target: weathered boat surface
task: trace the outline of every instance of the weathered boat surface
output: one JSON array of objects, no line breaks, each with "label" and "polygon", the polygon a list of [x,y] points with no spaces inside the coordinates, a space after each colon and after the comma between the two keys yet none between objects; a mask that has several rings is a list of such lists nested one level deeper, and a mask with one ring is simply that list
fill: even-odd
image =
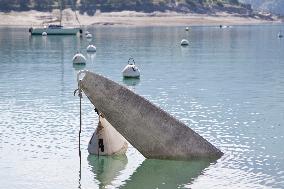
[{"label": "weathered boat surface", "polygon": [[144,98],[136,94],[127,88],[98,74],[87,71],[82,71],[86,74],[79,82],[80,87],[92,103],[99,111],[103,113],[105,117],[114,128],[143,155],[147,158],[164,159],[187,159],[204,157],[207,158],[217,158],[222,156],[222,152],[190,128]]}]

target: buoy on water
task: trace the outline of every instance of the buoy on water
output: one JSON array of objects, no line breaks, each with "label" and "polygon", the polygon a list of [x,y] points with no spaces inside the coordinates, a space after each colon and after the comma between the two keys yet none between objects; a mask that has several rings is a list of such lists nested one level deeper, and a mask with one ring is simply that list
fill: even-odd
[{"label": "buoy on water", "polygon": [[42,36],[47,36],[47,32],[42,32]]},{"label": "buoy on water", "polygon": [[128,143],[124,137],[106,120],[102,114],[100,114],[99,117],[99,122],[97,127],[88,145],[88,151],[90,154],[101,155],[118,155],[125,154],[126,151],[128,147]]},{"label": "buoy on water", "polygon": [[188,31],[189,31],[189,27],[186,27],[185,30]]},{"label": "buoy on water", "polygon": [[89,32],[86,36],[87,40],[88,39],[92,38],[92,34],[90,33]]},{"label": "buoy on water", "polygon": [[140,71],[136,65],[135,66],[135,62],[133,58],[131,58],[133,57],[129,58],[128,63],[128,65],[124,68],[122,72],[123,76],[123,77],[128,78],[139,78],[140,76]]},{"label": "buoy on water", "polygon": [[88,45],[87,50],[87,52],[93,53],[91,52],[96,52],[96,47],[93,45]]},{"label": "buoy on water", "polygon": [[189,41],[185,39],[182,39],[180,43],[181,46],[185,46],[189,45]]},{"label": "buoy on water", "polygon": [[281,32],[278,33],[278,38],[283,38],[283,36]]},{"label": "buoy on water", "polygon": [[72,62],[73,60],[73,64],[86,64],[86,59],[83,54],[82,54],[78,52],[73,56]]}]

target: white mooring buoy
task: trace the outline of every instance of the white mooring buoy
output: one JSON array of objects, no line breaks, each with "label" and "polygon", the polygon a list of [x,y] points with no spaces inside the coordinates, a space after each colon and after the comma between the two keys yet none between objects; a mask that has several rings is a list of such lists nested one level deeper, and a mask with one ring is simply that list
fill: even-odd
[{"label": "white mooring buoy", "polygon": [[86,59],[83,54],[82,54],[78,52],[79,53],[76,53],[73,57],[72,62],[73,60],[73,64],[86,64]]},{"label": "white mooring buoy", "polygon": [[131,58],[133,57],[129,58],[128,63],[128,65],[124,68],[122,72],[123,76],[123,77],[128,78],[139,78],[140,76],[140,71],[136,65],[135,66],[135,62],[133,58]]},{"label": "white mooring buoy", "polygon": [[189,31],[189,27],[186,27],[185,30],[188,31]]},{"label": "white mooring buoy", "polygon": [[86,36],[87,40],[88,39],[92,38],[92,34],[90,33],[89,32]]},{"label": "white mooring buoy", "polygon": [[88,45],[87,48],[87,52],[92,52],[90,53],[95,52],[96,52],[96,47],[93,45]]},{"label": "white mooring buoy", "polygon": [[182,39],[180,43],[181,46],[185,46],[189,45],[189,41],[185,39]]},{"label": "white mooring buoy", "polygon": [[47,32],[42,32],[42,36],[47,36]]}]

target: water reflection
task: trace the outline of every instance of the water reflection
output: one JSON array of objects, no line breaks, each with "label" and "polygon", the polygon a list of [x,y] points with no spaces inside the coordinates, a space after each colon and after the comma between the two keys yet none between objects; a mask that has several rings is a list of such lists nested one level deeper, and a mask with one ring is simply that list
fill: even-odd
[{"label": "water reflection", "polygon": [[78,71],[84,69],[86,65],[84,64],[73,64],[73,67],[75,71]]},{"label": "water reflection", "polygon": [[138,78],[123,78],[123,83],[128,86],[135,86],[139,84],[140,83],[140,79]]},{"label": "water reflection", "polygon": [[127,157],[126,155],[118,156],[103,156],[89,155],[87,159],[90,166],[95,177],[95,180],[97,180],[101,183],[99,183],[99,188],[104,188],[109,185],[112,185],[112,183],[115,179],[120,173],[120,171],[124,170],[128,161]]},{"label": "water reflection", "polygon": [[131,177],[127,180],[125,185],[121,188],[167,188],[171,189],[173,188],[184,187],[184,185],[191,183],[194,179],[201,175],[204,169],[210,165],[210,160],[200,160],[182,161],[164,160],[160,160],[146,159]]},{"label": "water reflection", "polygon": [[89,61],[90,59],[91,64],[93,65],[95,61],[96,56],[96,52],[87,52],[87,57]]},{"label": "water reflection", "polygon": [[[111,185],[112,186],[123,188],[173,188],[184,187],[189,184],[191,184],[193,180],[203,173],[204,169],[206,169],[211,164],[215,162],[208,159],[199,160],[183,161],[163,160],[145,159],[141,165],[135,170],[125,170],[130,168],[127,166],[128,160],[126,156],[114,156],[112,157],[88,155],[88,162],[94,174],[96,180],[100,181],[99,188],[104,188]],[[121,186],[117,186],[116,180],[119,179],[124,178],[125,180]],[[130,178],[124,176],[125,172],[130,172]]]}]

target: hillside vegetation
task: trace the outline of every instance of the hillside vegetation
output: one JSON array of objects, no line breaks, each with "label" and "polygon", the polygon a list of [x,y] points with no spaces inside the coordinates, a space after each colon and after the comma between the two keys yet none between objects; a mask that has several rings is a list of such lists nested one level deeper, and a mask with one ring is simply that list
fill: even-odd
[{"label": "hillside vegetation", "polygon": [[250,6],[238,2],[238,0],[59,0],[0,0],[0,11],[4,12],[8,12],[12,10],[17,11],[37,10],[40,11],[50,11],[54,9],[58,9],[60,7],[63,9],[68,8],[79,10],[81,14],[86,13],[89,15],[93,15],[97,10],[104,12],[130,10],[143,12],[164,11],[173,11],[187,13],[192,13],[213,14],[219,11],[223,11],[231,13],[237,13],[243,15],[250,15],[252,11],[251,10]]},{"label": "hillside vegetation", "polygon": [[252,8],[257,11],[262,11],[269,12],[274,14],[278,14],[284,16],[284,0],[240,0],[241,2],[251,4]]}]

